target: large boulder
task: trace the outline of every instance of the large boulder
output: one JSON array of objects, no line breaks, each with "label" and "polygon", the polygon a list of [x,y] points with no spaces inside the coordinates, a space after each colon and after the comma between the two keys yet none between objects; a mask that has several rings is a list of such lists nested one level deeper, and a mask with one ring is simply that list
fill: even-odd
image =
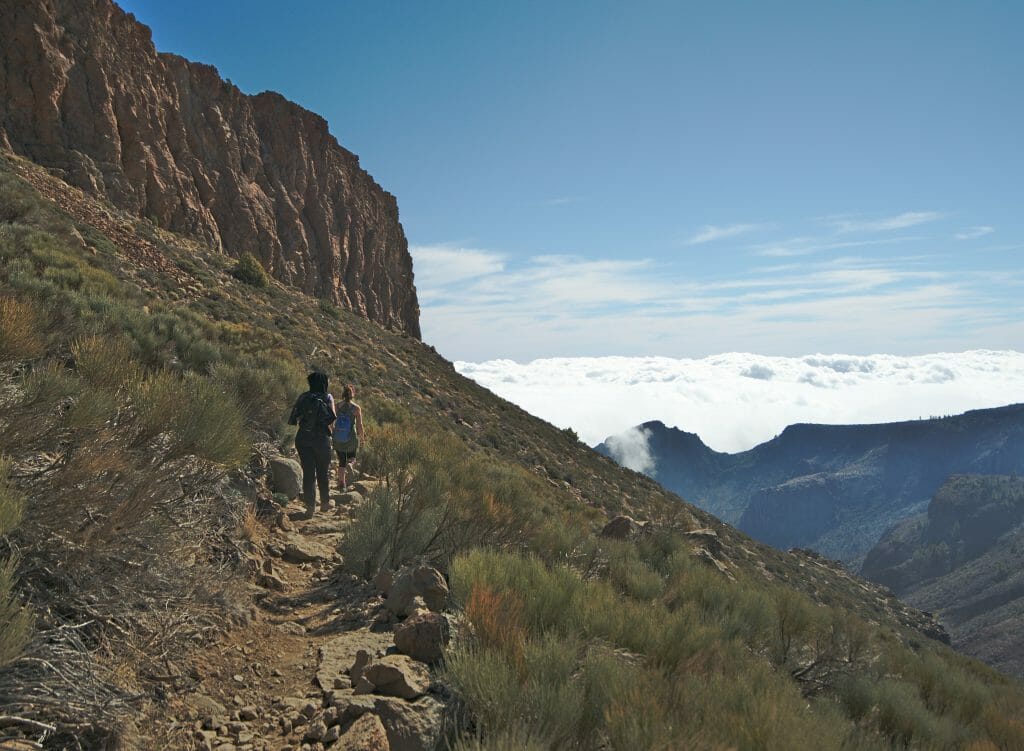
[{"label": "large boulder", "polygon": [[302,472],[301,465],[295,460],[280,456],[276,456],[269,459],[270,480],[271,488],[275,493],[280,493],[291,499],[299,497],[302,492]]},{"label": "large boulder", "polygon": [[404,655],[388,655],[364,667],[361,678],[372,685],[372,692],[379,695],[394,696],[409,700],[415,699],[426,693],[431,683],[429,670],[422,664]]},{"label": "large boulder", "polygon": [[435,751],[440,741],[443,724],[444,704],[429,694],[413,702],[391,697],[377,697],[375,704],[375,713],[380,716],[386,730],[391,751]]},{"label": "large boulder", "polygon": [[606,537],[611,539],[624,540],[630,539],[643,529],[645,524],[637,521],[628,516],[622,515],[615,517],[607,523],[601,532],[601,537]]},{"label": "large boulder", "polygon": [[389,591],[384,605],[387,609],[401,617],[409,615],[413,612],[415,605],[414,599],[419,596],[430,610],[441,611],[447,606],[449,590],[443,575],[434,568],[427,566],[418,566],[403,570],[396,578]]},{"label": "large boulder", "polygon": [[394,640],[396,648],[402,653],[422,662],[431,663],[438,661],[450,639],[450,626],[445,615],[419,609],[394,628]]}]

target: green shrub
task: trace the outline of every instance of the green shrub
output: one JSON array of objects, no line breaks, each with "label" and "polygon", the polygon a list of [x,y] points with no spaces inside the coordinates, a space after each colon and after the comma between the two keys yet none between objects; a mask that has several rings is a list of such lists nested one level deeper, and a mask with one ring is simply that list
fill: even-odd
[{"label": "green shrub", "polygon": [[381,566],[393,568],[415,558],[427,558],[444,566],[457,552],[481,545],[500,547],[521,540],[523,528],[536,512],[534,505],[536,485],[526,474],[470,455],[465,446],[448,434],[415,432],[391,424],[381,427],[367,426],[367,439],[362,461],[364,471],[380,478],[384,484],[369,499],[369,508],[349,529],[344,552],[353,572],[369,574]]},{"label": "green shrub", "polygon": [[252,448],[251,439],[245,427],[242,412],[235,401],[220,385],[209,379],[195,374],[186,374],[181,385],[185,398],[169,424],[174,440],[170,452],[171,456],[192,456],[229,467],[240,466],[249,456]]},{"label": "green shrub", "polygon": [[76,340],[72,345],[72,353],[75,364],[75,370],[83,380],[100,389],[113,393],[142,381],[142,371],[127,340],[120,336],[92,336]]},{"label": "green shrub", "polygon": [[264,288],[268,286],[270,282],[270,278],[262,264],[251,253],[247,252],[240,256],[230,273],[236,278],[245,283],[260,288]]}]

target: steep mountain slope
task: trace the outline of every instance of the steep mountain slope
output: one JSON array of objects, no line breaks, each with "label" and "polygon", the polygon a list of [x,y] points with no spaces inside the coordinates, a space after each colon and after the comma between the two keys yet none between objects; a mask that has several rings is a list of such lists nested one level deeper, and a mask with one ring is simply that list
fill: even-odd
[{"label": "steep mountain slope", "polygon": [[[656,461],[656,476],[663,485],[766,543],[782,548],[808,547],[855,566],[894,522],[920,511],[945,479],[953,473],[1007,473],[1024,471],[1024,404],[1000,408],[974,411],[951,417],[887,424],[846,426],[801,424],[789,426],[779,436],[746,452],[731,455],[712,451],[696,436],[652,421],[639,427],[648,433],[651,455]],[[607,442],[596,447],[599,452],[610,455]]]},{"label": "steep mountain slope", "polygon": [[418,306],[410,258],[395,199],[360,168],[358,158],[338,144],[322,118],[269,91],[251,97],[220,78],[213,67],[155,51],[149,30],[108,0],[0,0],[0,145],[49,168],[65,180],[165,229],[192,235],[230,255],[255,254],[273,276],[310,294],[327,299],[377,322],[419,336]]},{"label": "steep mountain slope", "polygon": [[925,512],[906,519],[891,528],[865,558],[861,575],[892,588],[900,597],[920,608],[938,613],[958,648],[1008,673],[1024,678],[1024,491],[1024,479],[1016,476],[960,476],[953,476],[940,487]]},{"label": "steep mountain slope", "polygon": [[[325,617],[319,600],[257,597],[258,616],[247,615],[246,578],[264,576],[247,562],[270,554],[263,541],[274,521],[259,457],[226,475],[207,462],[238,462],[237,445],[223,445],[234,399],[243,404],[259,455],[286,443],[279,421],[306,367],[317,366],[356,385],[373,427],[366,461],[381,467],[423,451],[418,473],[433,474],[428,510],[444,532],[469,524],[459,545],[485,546],[483,553],[457,547],[447,575],[479,641],[452,651],[445,676],[491,744],[464,748],[524,747],[524,738],[548,738],[538,747],[565,748],[568,739],[547,725],[557,718],[582,747],[715,747],[840,748],[844,742],[879,749],[898,737],[913,745],[1013,735],[1024,704],[1011,684],[927,638],[943,635],[927,617],[816,555],[775,551],[736,531],[467,380],[427,345],[275,284],[261,290],[238,281],[224,256],[110,209],[21,160],[5,157],[0,168],[0,280],[5,448],[27,500],[24,523],[15,533],[22,593],[38,611],[41,634],[29,661],[0,668],[0,696],[6,715],[62,729],[51,745],[74,736],[87,749],[109,741],[110,728],[137,718],[144,743],[186,736],[195,715],[179,708],[205,697],[259,699],[249,682],[265,676],[300,682],[315,642],[289,636],[276,651],[266,646],[272,619]],[[144,393],[189,388],[208,399],[222,387],[213,434],[195,433],[202,416],[176,400],[141,444],[131,387],[115,401],[102,388],[122,389],[123,376],[143,378]],[[361,569],[358,541],[379,533],[380,517],[369,511],[353,520],[360,534],[342,544],[341,562],[319,570],[310,597],[346,596],[346,570]],[[609,516],[624,512],[649,522],[645,531],[621,541],[597,536]],[[331,601],[363,625],[387,614],[380,600]],[[961,708],[964,686],[1000,710],[980,715]],[[39,667],[42,660],[83,678],[81,693]],[[103,495],[135,474],[138,482],[128,499]],[[139,503],[166,489],[152,516],[137,519]],[[62,696],[59,705],[19,701],[30,688],[34,697]],[[28,311],[35,324],[26,330],[6,311]],[[56,418],[40,393],[61,394]],[[95,360],[94,353],[121,352],[124,359]],[[391,471],[397,483],[409,472],[401,462]],[[387,508],[385,495],[370,498],[371,509]],[[155,465],[131,465],[155,450]],[[501,700],[478,692],[509,688]],[[239,529],[215,520],[247,518]],[[451,516],[455,499],[468,517]],[[94,707],[83,720],[76,707]]]}]

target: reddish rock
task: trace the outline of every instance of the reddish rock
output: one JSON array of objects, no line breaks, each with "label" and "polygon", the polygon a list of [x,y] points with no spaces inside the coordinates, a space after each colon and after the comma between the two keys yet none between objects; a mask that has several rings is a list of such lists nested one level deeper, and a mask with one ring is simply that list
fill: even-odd
[{"label": "reddish rock", "polygon": [[3,0],[0,30],[0,145],[43,165],[66,181],[167,229],[196,236],[233,256],[253,252],[274,277],[309,294],[331,300],[374,321],[419,336],[419,311],[406,237],[399,222],[397,202],[360,167],[358,157],[339,145],[322,118],[269,91],[251,97],[220,77],[215,68],[155,50],[149,30],[109,0],[55,0],[24,2]]}]

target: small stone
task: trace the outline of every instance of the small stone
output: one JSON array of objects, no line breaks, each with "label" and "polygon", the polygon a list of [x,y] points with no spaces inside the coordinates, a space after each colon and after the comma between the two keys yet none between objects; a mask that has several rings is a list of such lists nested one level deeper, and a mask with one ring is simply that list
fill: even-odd
[{"label": "small stone", "polygon": [[290,735],[293,729],[293,725],[291,720],[285,717],[281,717],[280,724],[282,735]]},{"label": "small stone", "polygon": [[332,743],[337,740],[338,740],[341,734],[341,729],[339,725],[334,725],[329,727],[322,740],[326,744]]},{"label": "small stone", "polygon": [[356,652],[355,660],[349,671],[352,685],[357,685],[367,665],[369,665],[372,659],[372,655],[366,650],[361,649]]},{"label": "small stone", "polygon": [[318,706],[312,702],[306,702],[300,710],[303,715],[309,719],[311,719],[316,713],[318,709]]},{"label": "small stone", "polygon": [[244,683],[245,679],[243,675],[240,674],[236,674],[232,676],[232,678],[236,683]]},{"label": "small stone", "polygon": [[241,720],[248,721],[256,720],[259,715],[257,708],[252,705],[242,707],[239,711],[239,717]]},{"label": "small stone", "polygon": [[323,739],[326,734],[328,729],[325,723],[321,720],[317,720],[312,722],[306,732],[304,739],[316,741]]}]

